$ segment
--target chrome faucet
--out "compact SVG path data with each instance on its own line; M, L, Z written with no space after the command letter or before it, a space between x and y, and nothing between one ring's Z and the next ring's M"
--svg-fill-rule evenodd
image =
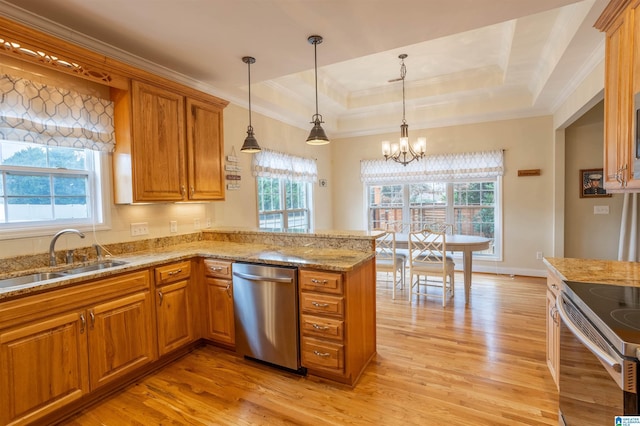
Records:
M62 234L69 233L74 233L78 235L82 238L85 238L85 234L78 230L74 229L63 229L55 234L52 238L50 243L49 254L49 266L55 266L57 265L55 253L55 244L57 240Z

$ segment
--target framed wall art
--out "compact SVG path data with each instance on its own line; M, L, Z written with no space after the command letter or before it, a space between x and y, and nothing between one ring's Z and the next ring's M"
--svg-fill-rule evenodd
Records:
M611 197L611 194L607 194L607 193L603 186L603 168L598 169L580 169L580 198L607 197Z

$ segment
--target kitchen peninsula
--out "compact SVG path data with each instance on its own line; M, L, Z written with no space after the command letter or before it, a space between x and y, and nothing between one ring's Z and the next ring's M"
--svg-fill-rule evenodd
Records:
M206 341L234 351L232 270L234 261L298 267L299 274L301 360L309 374L354 386L376 351L375 282L375 233L330 231L311 234L268 233L234 228L207 231L171 238L114 244L107 247L115 259L127 263L111 268L43 281L32 285L0 289L0 393L10 396L2 400L0 425L23 419L28 423L43 418L61 418L133 381L138 377L171 362ZM2 265L12 265L13 271L3 270L0 280L21 273L48 270L44 254L30 258L5 259ZM43 395L37 389L52 389ZM35 377L28 370L42 372Z

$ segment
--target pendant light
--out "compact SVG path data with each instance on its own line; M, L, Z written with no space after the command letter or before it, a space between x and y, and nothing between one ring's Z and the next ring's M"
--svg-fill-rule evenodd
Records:
M242 147L240 152L251 153L256 153L262 151L254 135L254 131L251 122L251 79L250 68L251 64L255 63L255 58L248 56L242 58L243 62L247 64L248 68L248 76L249 98L249 124L247 130L247 135L245 139Z
M389 81L392 82L402 80L402 101L403 111L401 129L401 133L399 143L392 144L388 141L382 141L382 153L386 160L390 159L405 166L415 160L418 160L424 157L426 146L426 138L419 138L413 146L409 143L408 130L408 125L405 118L405 87L406 67L403 60L409 55L400 53L399 58L401 61L400 78Z
M311 123L314 125L306 141L309 145L321 145L328 144L329 140L325 133L325 132L321 125L322 121L322 117L318 112L318 92L317 85L318 87L317 78L317 44L322 43L323 39L320 35L313 35L308 38L308 42L314 45L315 81L315 99L316 113L313 115Z

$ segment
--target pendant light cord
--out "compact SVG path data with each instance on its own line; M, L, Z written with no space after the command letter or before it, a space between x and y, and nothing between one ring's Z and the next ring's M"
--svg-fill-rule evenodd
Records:
M251 119L252 117L251 110L251 76L250 69L251 61L249 60L247 61L248 69L248 90L249 100L248 104L249 106L249 127L253 128L252 127L252 123Z
M315 100L316 112L315 116L317 117L319 116L318 111L319 110L318 105L318 88L317 67L317 41L314 41L314 60L315 82Z
M405 85L406 67L404 63L404 58L402 58L401 63L401 72L400 72L402 83L402 89L403 109L403 117L402 122L406 124L405 113Z

